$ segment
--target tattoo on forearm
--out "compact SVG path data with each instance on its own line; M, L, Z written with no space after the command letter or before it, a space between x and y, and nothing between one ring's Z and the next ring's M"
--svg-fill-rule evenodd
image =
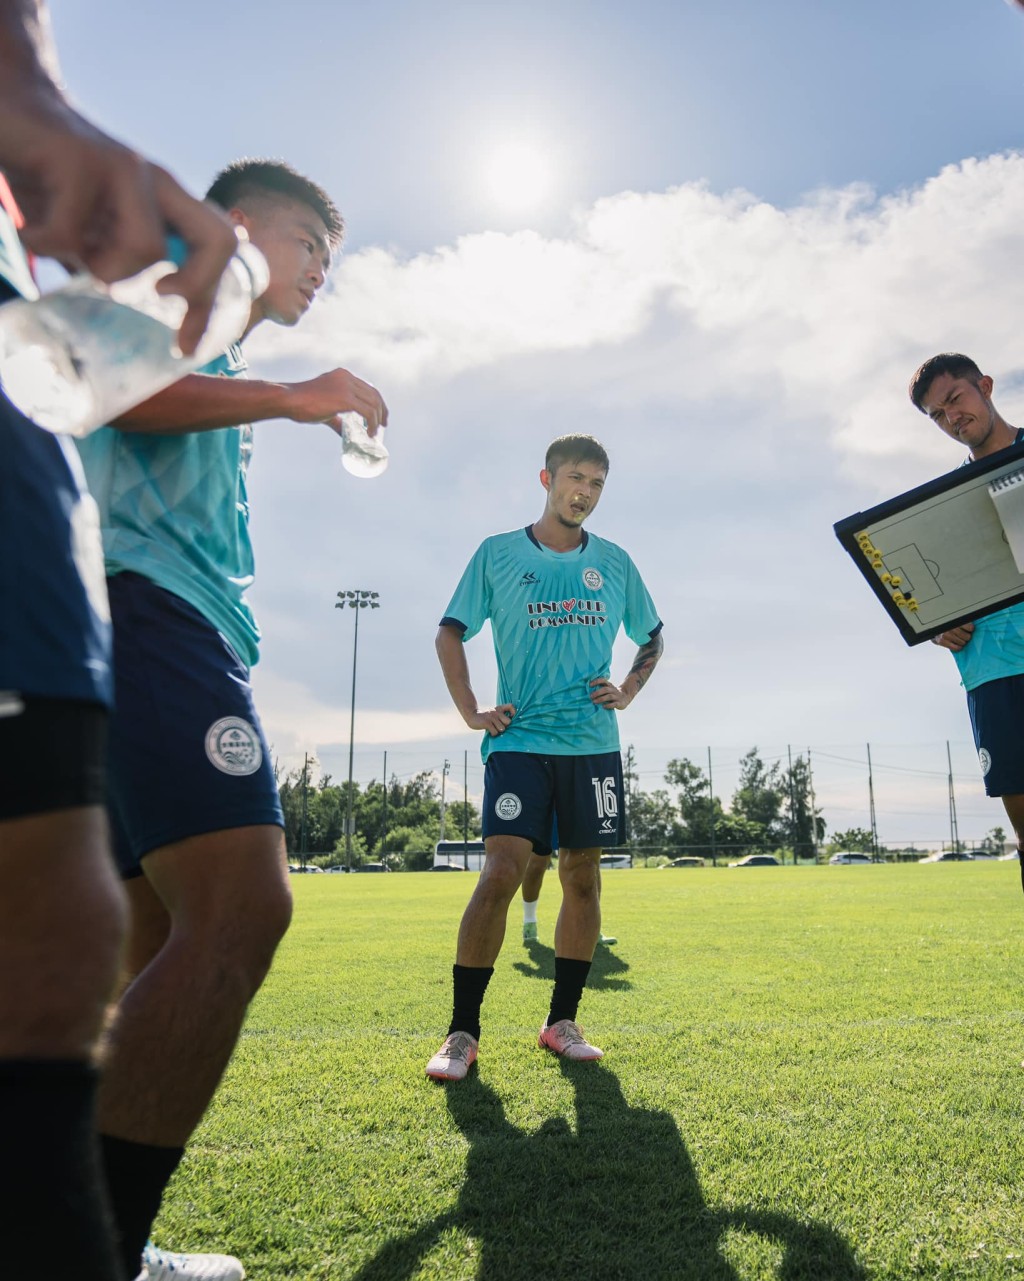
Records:
M658 661L663 650L663 641L660 633L640 648L628 675L636 677L637 693L645 685Z

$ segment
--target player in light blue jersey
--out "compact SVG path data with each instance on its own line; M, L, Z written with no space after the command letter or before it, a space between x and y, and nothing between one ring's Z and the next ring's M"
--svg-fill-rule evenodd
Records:
M1019 856L1024 846L1024 642L1024 603L1020 603L939 634L933 642L953 652L966 691L974 735L987 794L1001 799L1016 836ZM968 448L970 461L987 457L1024 440L1024 430L1014 428L998 413L992 401L993 381L968 357L960 353L943 353L929 359L915 372L909 388L912 402L954 440ZM1021 878L1024 886L1024 862L1021 858Z
M256 421L280 418L341 430L341 413L356 410L374 433L388 415L377 389L342 368L297 384L248 380L239 347L203 371L186 377L81 444L82 459L100 509L114 634L115 710L111 722L111 805L116 855L125 881L131 915L126 967L129 983L121 999L99 1096L98 1113L105 1167L126 1266L139 1259L166 1186L230 1059L247 1007L266 974L291 915L282 815L270 757L251 694L250 669L258 657L259 630L245 596L253 576L246 477ZM252 160L235 163L219 175L207 195L268 259L270 284L253 305L245 335L265 320L292 327L306 314L323 284L344 230L339 212L323 190L282 162Z
M563 900L555 930L555 987L539 1045L574 1061L600 1059L603 1052L587 1042L575 1019L600 931L599 862L602 847L622 844L622 773L616 712L627 707L649 678L662 653L661 622L637 569L622 549L582 528L602 495L608 470L608 454L592 436L560 437L549 446L540 479L546 494L544 513L534 525L486 539L471 560L442 619L435 645L449 692L468 727L485 731L482 747L485 769L483 812L484 868L461 922L453 980L453 1014L446 1040L427 1065L426 1074L436 1080L461 1081L477 1057L482 1000L504 937L508 909L534 854L550 855L553 824L557 820ZM498 703L482 708L471 686L464 646L489 620L498 664ZM609 678L613 644L620 627L641 647L627 676L618 686Z

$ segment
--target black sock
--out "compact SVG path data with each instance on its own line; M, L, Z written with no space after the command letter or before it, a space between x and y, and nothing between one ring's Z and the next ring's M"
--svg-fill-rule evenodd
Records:
M179 1147L164 1147L134 1142L100 1134L100 1144L121 1257L130 1277L135 1279L141 1267L141 1256L160 1206L164 1191L181 1159L184 1149Z
M555 956L555 983L547 1022L548 1027L564 1019L575 1021L579 1005L592 962Z
M471 967L454 964L453 969L453 1014L448 1034L458 1031L467 1032L479 1041L480 1035L480 1012L485 992L493 972L493 967Z
M124 1281L114 1244L113 1226L105 1196L95 1128L94 1108L97 1074L86 1062L57 1060L3 1060L0 1064L0 1269L5 1278L38 1277L52 1270L48 1252L56 1248L74 1261L73 1272L84 1281ZM129 1274L134 1280L138 1266Z

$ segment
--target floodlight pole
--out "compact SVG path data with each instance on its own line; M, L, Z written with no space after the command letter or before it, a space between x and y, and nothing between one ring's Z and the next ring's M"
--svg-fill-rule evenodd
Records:
M358 644L358 627L359 611L364 608L379 609L379 592L364 590L344 590L337 593L338 599L334 607L341 609L351 607L355 612L350 719L348 778L346 817L346 871L351 872L351 852L353 825L353 768L355 700Z

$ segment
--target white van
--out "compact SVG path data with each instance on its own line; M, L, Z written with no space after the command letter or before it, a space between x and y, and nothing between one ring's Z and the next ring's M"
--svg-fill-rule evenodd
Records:
M434 866L453 864L471 871L482 871L485 847L482 840L458 841L446 841L436 843L434 854Z

